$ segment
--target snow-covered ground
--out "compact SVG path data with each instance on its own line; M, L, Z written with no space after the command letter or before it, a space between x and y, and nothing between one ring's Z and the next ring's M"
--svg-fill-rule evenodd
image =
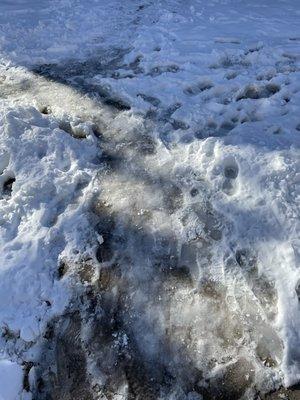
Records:
M188 1L94 0L1 0L0 5L0 321L0 400L63 399L254 399L282 386L288 387L300 381L300 275L299 218L300 194L300 3L294 0L192 0Z

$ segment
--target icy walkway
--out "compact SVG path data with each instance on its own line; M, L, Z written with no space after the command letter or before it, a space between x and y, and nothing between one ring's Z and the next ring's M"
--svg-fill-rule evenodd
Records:
M39 4L25 0L0 3L0 211L1 275L0 286L1 370L6 377L0 389L0 399L137 399L188 400L205 399L254 399L278 388L295 384L300 380L299 258L300 68L300 10L296 1L209 1L189 1L183 6L181 1L142 2L138 1L45 1ZM282 389L275 396L295 396Z

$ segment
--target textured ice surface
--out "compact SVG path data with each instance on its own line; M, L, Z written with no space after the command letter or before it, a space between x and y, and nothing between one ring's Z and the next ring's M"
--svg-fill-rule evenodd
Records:
M1 257L0 304L1 352L7 361L0 366L8 376L22 375L13 398L32 399L253 399L283 385L288 386L299 381L300 372L299 337L299 234L300 54L299 7L295 1L278 2L198 1L183 4L179 1L141 2L69 0L37 3L28 1L0 2L0 227Z

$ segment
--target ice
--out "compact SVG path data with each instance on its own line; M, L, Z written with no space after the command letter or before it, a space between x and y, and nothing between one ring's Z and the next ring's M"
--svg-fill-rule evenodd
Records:
M0 395L5 399L162 399L253 399L284 386L291 386L300 380L299 257L299 208L300 124L299 5L291 0L276 4L265 1L196 1L186 4L173 0L156 2L84 0L42 1L20 0L0 3L0 241L1 245L0 292Z

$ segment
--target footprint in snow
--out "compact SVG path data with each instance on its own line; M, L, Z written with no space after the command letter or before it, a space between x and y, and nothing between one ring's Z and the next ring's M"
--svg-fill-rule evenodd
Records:
M251 84L246 86L245 88L241 90L236 99L238 101L245 99L258 99L267 98L272 96L278 92L280 91L281 87L278 85L274 83L269 83L265 85L263 85Z
M235 180L237 179L239 172L239 168L237 163L234 158L227 158L229 159L225 160L223 174L224 172L224 181L222 187L223 192L230 196L234 194L236 190L236 184Z

